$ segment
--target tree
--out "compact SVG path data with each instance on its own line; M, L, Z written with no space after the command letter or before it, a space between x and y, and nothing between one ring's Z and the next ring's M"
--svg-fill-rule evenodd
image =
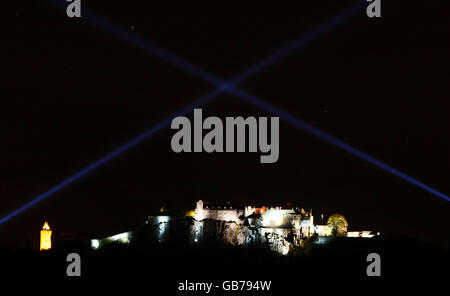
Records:
M332 235L335 236L345 236L347 235L347 231L348 223L344 216L340 215L342 214L335 213L330 216L327 222L327 223L332 230Z

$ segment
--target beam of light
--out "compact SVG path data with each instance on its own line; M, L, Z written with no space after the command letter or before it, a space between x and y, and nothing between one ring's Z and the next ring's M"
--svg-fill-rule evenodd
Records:
M94 170L151 136L168 125L174 117L184 115L188 113L193 109L203 104L216 97L224 91L229 92L242 99L253 104L270 113L275 114L298 128L308 132L325 141L350 153L412 184L450 202L449 197L401 172L337 139L315 127L297 118L286 112L271 105L252 95L234 87L235 83L240 82L268 66L272 63L302 47L322 33L336 25L347 17L351 16L351 13L356 13L358 5L339 15L331 21L323 25L303 38L296 41L234 78L232 82L227 82L216 77L208 72L203 70L176 56L165 51L151 43L147 42L135 35L132 37L126 33L126 31L120 27L110 27L117 30L106 30L111 33L117 32L117 36L141 49L156 55L167 62L219 87L219 88L206 95L133 139L57 185L48 191L38 196L9 214L0 219L0 225L9 220L79 179L88 173ZM110 23L102 17L97 24L104 28L108 28Z
M0 225L20 214L57 192L73 183L92 171L96 169L155 134L164 128L170 125L171 120L176 117L188 114L195 108L200 106L215 98L220 94L230 90L238 83L248 78L277 61L312 41L341 22L348 19L358 11L361 6L360 3L343 11L329 21L286 46L237 76L230 82L223 80L208 72L169 52L150 42L145 40L135 33L131 33L119 25L111 23L105 18L86 9L83 9L82 18L86 18L97 27L145 52L155 55L166 62L216 86L217 88L149 129L113 151L66 179L49 190L33 199L7 215L0 219ZM66 5L62 1L42 0L57 7L65 9Z
M145 39L140 35L134 32L130 31L122 25L113 22L102 15L96 13L82 5L82 14L80 20L122 41L128 45L144 52L155 56L167 63L200 79L208 82L218 87L222 86L226 82L213 74L166 50L151 41ZM59 0L41 0L44 2L65 12L67 4L63 1Z
M197 100L193 103L185 107L166 119L157 124L134 138L130 141L119 147L103 157L99 159L75 174L71 176L44 193L36 197L27 203L0 219L0 225L25 211L45 199L78 180L82 177L113 159L128 150L170 125L172 119L178 116L182 116L188 114L194 109L217 97L226 88L218 88Z
M237 97L255 105L260 108L283 119L294 126L307 132L367 162L424 190L445 200L450 201L448 196L382 162L371 156L353 147L317 128L272 105L253 95L236 87L236 85L247 79L288 55L303 47L311 42L315 39L361 11L365 4L361 1L343 11L313 30L307 33L300 38L295 40L243 72L228 82L162 49L156 45L143 39L137 34L128 34L127 31L119 26L110 24L106 19L89 11L85 14L89 19L90 23L132 45L156 56L172 65L185 71L216 86L225 87L227 91Z
M332 136L324 131L302 120L283 110L278 108L271 104L247 92L237 88L228 89L228 92L241 99L256 106L261 109L269 113L279 117L297 128L307 132L320 139L353 155L364 161L369 163L401 179L434 195L447 201L450 201L450 197L417 180L371 156Z
M382 162L371 156L353 147L317 128L270 104L255 96L236 87L236 85L261 71L282 58L292 53L310 43L315 39L361 11L365 4L361 1L343 11L313 30L307 33L300 38L295 40L243 72L235 77L229 82L225 81L218 77L162 49L156 45L143 39L136 34L128 34L127 31L119 26L110 24L107 20L88 11L84 14L89 18L90 23L132 45L156 56L174 66L194 75L199 78L219 87L226 88L228 92L241 99L253 104L262 109L283 119L294 126L307 132L361 159L430 193L447 201L450 201L448 196Z
M164 49L134 32L129 31L123 26L113 22L103 16L83 7L81 20L141 51L151 54L171 65L213 85L217 87L222 87L232 82L224 80L210 72L193 64L186 60ZM292 41L279 50L273 53L268 56L232 79L233 83L237 84L247 79L281 59L310 43L315 39L334 28L339 24L349 19L353 16L362 11L366 4L362 1L357 1L354 5L342 10L340 13L323 23L316 28L306 33L299 38ZM52 0L41 0L60 9L66 10L66 5L64 1Z
M318 38L318 37L331 30L341 23L343 23L359 13L361 13L366 5L363 1L359 1L355 4L345 9L329 20L323 23L313 30L306 33L300 38L293 41L282 48L246 70L237 76L235 78L234 82L237 84L261 71L279 60L293 53Z
M236 85L261 71L282 58L305 46L324 33L332 29L356 14L366 5L361 2L359 2L354 5L344 10L315 29L307 33L300 38L295 40L289 44L233 78L230 83L162 49L156 45L143 39L138 35L134 33L130 34L124 29L119 26L112 24L102 17L88 11L84 14L89 18L90 23L132 45L146 52L153 54L166 62L214 85L227 89L227 91L237 97L255 105L269 113L276 115L298 128L303 130L365 161L430 193L449 202L450 198L446 195L394 168L359 150L349 145L321 130L266 102L261 99L242 90L236 87Z

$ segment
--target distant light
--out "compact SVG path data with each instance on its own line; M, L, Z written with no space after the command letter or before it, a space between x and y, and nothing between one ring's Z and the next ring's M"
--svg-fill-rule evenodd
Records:
M165 223L169 222L170 218L169 216L157 216L156 219L156 223L158 224L163 223Z
M195 217L195 210L191 210L186 212L186 216L191 217Z
M94 249L98 249L100 245L100 244L99 240L95 239L94 239L92 240L91 241L91 247Z

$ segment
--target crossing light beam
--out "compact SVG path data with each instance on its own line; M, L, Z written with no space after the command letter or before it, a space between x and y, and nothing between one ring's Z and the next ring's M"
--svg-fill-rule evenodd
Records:
M247 79L290 54L303 47L346 20L360 12L363 6L360 1L356 5L344 10L336 16L274 53L235 77L230 81L226 81L201 68L196 66L134 33L128 31L120 25L112 23L104 17L96 14L88 9L83 9L83 18L89 23L135 47L143 51L154 55L173 66L212 84L216 88L147 130L130 141L119 147L37 197L0 219L0 225L6 222L66 187L142 142L168 126L173 118L190 113L193 109L201 106L209 102L225 91L236 97L254 105L269 113L276 115L294 126L315 136L334 146L339 148L420 188L445 200L450 201L448 196L401 172L313 126L245 91L236 86ZM61 7L61 1L43 0L48 3Z

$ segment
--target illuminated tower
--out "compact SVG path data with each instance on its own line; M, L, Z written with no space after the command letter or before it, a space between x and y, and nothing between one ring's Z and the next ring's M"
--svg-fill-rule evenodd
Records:
M43 226L41 231L40 232L40 250L47 250L51 249L51 239L52 231L47 221L46 221Z
M195 213L195 217L194 218L198 221L200 221L204 219L205 217L205 212L203 206L203 201L201 200L199 200L196 205Z

